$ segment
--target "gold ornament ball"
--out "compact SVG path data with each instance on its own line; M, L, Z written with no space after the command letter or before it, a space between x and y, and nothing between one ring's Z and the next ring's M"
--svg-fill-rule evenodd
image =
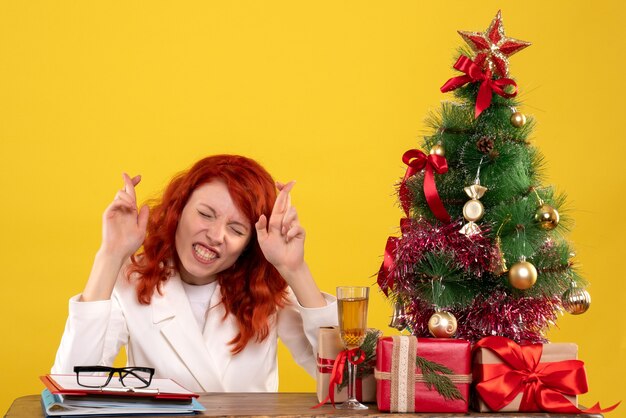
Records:
M526 121L526 119L525 115L520 112L514 112L511 116L510 121L512 125L518 128L520 128L525 125Z
M551 206L547 204L542 204L537 210L535 214L535 219L539 224L542 229L547 230L552 230L558 225L560 218L559 214L557 210Z
M432 155L445 156L445 151L444 147L440 144L435 144L430 150L430 154Z
M509 270L508 276L510 285L515 288L521 290L526 290L532 287L536 283L537 277L537 271L535 267L530 263L526 261L521 261L514 264Z
M431 334L432 335L437 338L450 338L454 336L457 330L457 321L453 314L445 311L436 311L430 318L428 324L428 328Z
M585 313L589 309L591 302L591 298L589 293L584 289L576 287L570 287L562 296L562 303L565 310L569 313L573 315L577 315Z

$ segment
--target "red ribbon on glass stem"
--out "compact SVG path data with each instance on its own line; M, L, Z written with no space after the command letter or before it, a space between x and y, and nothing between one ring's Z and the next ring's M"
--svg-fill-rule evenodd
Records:
M366 356L364 351L357 347L357 348L341 351L335 359L329 383L329 389L328 396L317 405L312 408L317 408L325 404L329 399L334 407L335 403L334 398L335 386L339 385L343 382L344 369L347 362L357 365L362 363L365 359Z
M469 58L462 55L457 60L453 67L466 75L450 78L440 89L442 93L454 90L470 82L481 82L478 93L475 106L475 119L486 109L490 106L492 98L492 94L495 93L505 98L511 98L517 96L517 85L514 80L507 78L492 79L492 73L489 69L485 72ZM508 93L503 89L508 86L514 86L514 92Z
M335 359L328 359L319 357L318 353L317 361L318 369L319 373L324 374L331 374L335 363ZM363 378L356 378L355 381L356 390L355 393L357 400L363 400Z
M496 412L511 403L520 393L524 393L518 410L526 412L542 411L564 413L600 413L609 412L617 407L619 403L602 410L598 402L591 408L584 410L579 409L567 399L565 395L574 396L588 391L586 375L583 362L579 360L567 360L556 362L540 363L543 347L542 343L522 346L505 337L494 336L484 338L476 343L475 348L488 348L504 362L500 364L477 364L475 372L481 377L476 389L485 403Z
M413 149L405 152L402 158L403 162L408 166L400 187L399 193L402 206L407 216L409 216L411 197L406 183L408 179L423 169L425 170L424 183L423 188L427 203L436 218L445 223L450 223L450 216L447 212L438 194L434 176L434 172L441 174L448 172L448 166L445 157L434 154L427 155L423 152L417 149Z

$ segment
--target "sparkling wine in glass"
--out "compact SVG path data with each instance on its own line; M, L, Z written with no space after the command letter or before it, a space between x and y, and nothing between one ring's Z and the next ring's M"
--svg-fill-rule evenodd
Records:
M359 348L365 339L367 324L367 311L369 295L369 287L341 286L337 288L337 298L340 335L345 348L349 350ZM368 407L360 403L355 396L356 374L356 365L348 360L348 399L343 403L336 407L340 409L367 409Z

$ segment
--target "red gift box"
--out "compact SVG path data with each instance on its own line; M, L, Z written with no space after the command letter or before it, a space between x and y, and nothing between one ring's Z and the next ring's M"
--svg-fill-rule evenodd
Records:
M378 339L376 367L375 371L377 406L380 411L401 412L467 412L469 395L471 348L468 341L458 339L416 338L412 336L395 336ZM446 367L454 373L448 376L464 399L445 399L434 387L429 389L426 384L420 370L416 366L416 355Z
M567 364L569 368L573 369L573 365L565 361L577 359L577 345L570 343L555 343L543 345L523 346L517 346L518 352L508 351L519 363L509 364L494 351L487 347L480 345L490 341L503 341L503 336L495 340L491 337L482 340L475 348L473 356L473 371L475 382L478 388L475 409L482 412L494 411L509 412L519 411L524 412L536 412L541 410L536 404L521 406L524 390L526 386L523 382L510 389L509 395L501 396L495 391L488 389L489 381L493 381L501 389L506 390L506 385L502 384L501 380L508 373L512 371L520 375L528 369L529 373L534 366L525 367L527 360L531 363L537 362L537 367L544 369L552 367L560 362ZM573 393L567 393L563 397L573 405L577 407L577 396ZM538 358L532 359L530 349L538 350ZM584 370L581 370L585 384ZM531 379L525 379L532 385ZM511 341L511 348L516 344Z
M601 413L613 410L617 404L603 410L598 403L588 410L580 410L577 405L577 395L587 392L587 381L583 362L577 359L577 345L569 343L562 343L519 345L509 339L498 336L491 336L478 341L475 346L473 375L477 394L477 410L482 411L512 411L535 412L542 411L564 413Z

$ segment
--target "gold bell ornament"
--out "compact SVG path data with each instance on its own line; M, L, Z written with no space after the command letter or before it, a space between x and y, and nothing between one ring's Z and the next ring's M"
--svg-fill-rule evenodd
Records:
M536 283L537 277L537 271L534 265L526 261L525 257L522 257L519 262L513 264L509 270L508 275L509 283L515 288L521 290L526 290L531 288Z
M428 328L431 334L432 335L437 338L452 338L455 334L457 330L457 321L454 315L449 312L445 311L441 311L437 310L430 318L428 324Z
M572 282L569 289L563 294L561 299L563 307L567 312L573 315L577 315L585 313L589 309L591 302L591 298L589 293L584 289L578 288L575 282Z
M494 275L499 276L507 272L508 270L507 263L502 250L501 245L501 239L499 235L495 239L495 246L492 261L490 266L490 270Z
M504 251L502 249L501 231L505 224L509 222L511 218L510 213L505 220L501 223L496 233L496 236L494 242L494 249L493 251L489 269L494 275L499 276L507 272L508 272L507 262L504 255Z
M396 300L394 304L392 316L390 321L389 326L398 330L399 331L403 331L407 326L407 317L406 317L404 304L400 300Z

